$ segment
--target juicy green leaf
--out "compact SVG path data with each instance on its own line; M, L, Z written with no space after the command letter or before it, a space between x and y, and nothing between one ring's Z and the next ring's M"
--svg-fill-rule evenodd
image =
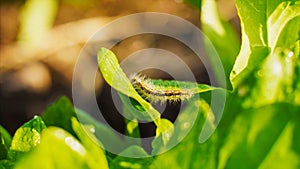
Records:
M133 87L130 80L127 77L119 65L118 61L114 53L111 51L105 48L100 48L98 54L98 61L99 67L104 78L108 84L109 84L118 91L130 97L135 99L142 107L142 110L144 110L155 124L159 128L164 129L165 126L162 126L166 123L162 123L160 118L160 114L156 109L152 107L152 105L141 97L136 91ZM168 141L167 140L166 135L171 134L169 133L165 135L163 134L164 142ZM155 135L159 136L158 135L162 132L165 132L165 130L156 130L160 132Z
M243 168L260 168L258 167L267 168L298 168L300 163L299 152L293 147L299 147L297 142L293 137L293 133L298 120L299 120L299 113L300 107L289 104L277 103L272 105L267 106L256 109L246 110L237 117L226 137L223 139L225 143L220 151L219 160L219 168L239 168L241 160L243 163ZM277 154L280 152L281 155Z
M173 122L171 122L167 119L160 119L159 121L159 125L156 130L156 134L157 136L161 136L162 138L162 142L163 140L164 145L167 144L174 132L174 127L172 123Z
M5 145L1 143L0 146L0 160L3 160L7 158L7 154L8 150L6 146Z
M271 14L268 18L267 26L268 26L268 44L274 51L275 47L275 46L282 31L289 21L300 15L300 1L290 2L292 1L286 1L279 4L278 5L274 11L273 10ZM268 1L269 3L273 3L274 2ZM298 21L298 25L300 24ZM297 32L293 32L296 33L297 35Z
M134 137L139 138L140 136L138 125L138 124L137 120L130 120L132 121L127 121L126 125L126 129L128 133L127 135L130 136Z
M12 139L9 133L0 125L0 160L3 160L7 158L7 156L8 150L11 144L11 139Z
M126 135L131 137L140 138L140 133L137 119L142 119L147 118L141 113L137 112L137 108L138 110L141 105L138 102L133 99L129 98L121 93L119 91L118 93L119 95L123 104L123 111L125 119L126 127ZM137 142L136 144L141 146L141 142ZM136 117L138 116L142 116L142 117Z
M293 2L289 1L272 1L268 0L264 1L254 2L250 0L238 0L237 3L238 12L241 20L242 30L242 46L238 57L231 73L230 78L234 88L235 88L245 80L252 73L258 70L264 60L268 57L274 55L274 52L276 52L276 44L280 43L279 38L288 23L295 18L300 15L300 2L298 1ZM290 30L289 36L295 37L299 37L299 31L297 32L298 28L294 30Z
M281 47L290 48L294 46L295 46L295 42L299 41L300 39L300 34L299 36L300 28L299 26L300 22L300 16L296 17L289 22L287 24L284 28L280 34L279 38L278 38L276 46ZM297 53L296 51L295 53Z
M33 151L19 161L16 165L15 169L40 169L41 167L45 169L67 168L80 169L85 169L92 168L92 166L87 155L87 150L82 146L80 142L75 139L72 135L61 129L56 127L49 127L42 132L41 139L41 144ZM98 166L101 168L101 165Z
M36 115L33 119L26 123L18 129L13 137L12 143L9 152L9 159L13 161L15 161L19 159L24 153L29 151L31 150L39 144L40 144L40 135L41 133L46 127L41 117L37 116Z
M148 114L152 121L153 120L156 125L158 125L158 121L157 121L160 117L160 113L155 109L152 106L152 105L142 98L136 91L133 87L130 80L127 77L121 68L117 59L114 53L111 51L105 48L100 48L98 52L98 61L99 67L103 76L107 83L117 90L118 91L134 99L139 102L139 103Z
M269 53L269 49L266 47L257 46L259 47L253 47L253 48L252 52L247 44L249 43L247 39L244 39L242 43L242 48L236 61L230 76L231 81L233 88L242 87L244 83L249 83L249 81L243 82L247 79L251 79L253 75L252 73L255 71L259 71L258 70L261 64L266 57ZM252 82L251 80L250 83Z
M267 26L266 5L267 1L263 1L255 2L248 0L243 1L239 0L236 3L239 15L241 21L242 37L242 43L240 52L237 58L230 76L230 79L233 86L235 88L254 70L259 66L262 61L266 58L269 52L267 40Z
M143 120L147 121L152 119L149 119L149 116L145 110L139 102L134 99L131 98L119 92L118 91L118 95L119 95L122 102L124 106L123 111L124 109L124 117L126 117L128 119L136 119Z
M298 92L294 92L297 90L296 86L300 83L296 80L300 78L299 74L298 76L296 71L300 68L300 64L297 64L296 60L297 60L296 56L290 54L294 54L294 52L287 49L282 48L278 48L262 63L262 67L258 71L254 79L256 83L254 85L248 95L244 104L244 107L257 107L278 102L289 102L291 103L296 102L295 98ZM300 102L297 103L300 104Z
M234 64L236 56L237 56L240 48L240 43L236 32L233 28L229 23L224 21L220 18L215 0L203 0L202 5L201 17L202 29L205 34L208 38L204 38L204 43L206 48L206 52L209 56L214 54L213 48L209 47L212 43L218 54L222 62L224 70L226 75L226 79L229 79L229 76ZM219 67L214 67L214 62L215 61L211 60L211 65L212 69L219 69ZM229 81L227 81L227 86L230 88L231 85ZM216 57L212 56L208 58L210 59ZM231 43L225 43L229 41ZM222 80L221 78L217 80ZM212 42L210 43L206 41Z
M138 146L133 146L129 147L119 154L119 156L118 156L111 161L110 165L110 169L147 169L150 164L151 164L152 160L152 158L146 156L150 156L148 154L142 147ZM125 156L132 156L141 157L145 157L140 159L138 158L129 158Z
M0 125L0 134L2 138L1 139L2 144L4 144L8 149L11 145L11 143L12 139L11 136L7 130Z
M13 169L14 165L14 163L9 160L0 160L0 169Z
M95 130L95 135L98 140L102 143L104 147L108 146L112 147L110 146L118 145L117 147L123 150L124 149L130 145L126 144L124 144L128 142L125 140L123 140L127 138L120 138L113 130L102 123L93 118L85 112L79 109L76 109L76 112L79 120L81 124L85 125L89 125L94 126Z
M173 146L178 142L180 143L168 151L164 153L157 156L154 161L149 168L158 169L163 169L167 168L178 169L203 168L216 168L216 160L217 154L216 150L217 142L217 137L216 133L211 136L206 142L201 144L198 142L200 134L207 116L206 108L202 108L202 101L199 100L197 101L194 100L180 113L174 125L174 133L170 139L168 146L162 147L160 141L161 140L156 139L152 142L153 150L152 154L156 154L168 150L169 146ZM188 133L185 137L184 133Z
M60 97L56 102L51 105L43 112L42 117L47 127L48 126L54 126L59 127L64 129L70 133L74 136L76 136L75 133L72 128L71 119L73 117L77 117L75 112L74 107L71 103L68 98L63 96L64 97Z
M94 137L93 133L95 130L96 129L92 126L88 128L88 126L84 126L79 123L76 118L72 118L72 123L73 129L77 135L82 144L85 148L87 151L87 157L89 160L89 166L92 168L98 168L100 165L102 169L108 169L108 164L106 159L104 150L101 147L99 142L95 136Z

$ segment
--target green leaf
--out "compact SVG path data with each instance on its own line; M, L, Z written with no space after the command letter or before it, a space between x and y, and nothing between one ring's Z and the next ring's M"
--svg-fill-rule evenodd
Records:
M89 156L87 156L88 150L85 149L80 142L75 139L72 135L68 133L64 130L56 127L49 127L42 132L41 139L41 144L33 151L19 161L16 165L15 169L40 169L41 167L45 169L67 168L78 169L84 169L93 168L89 160ZM97 166L101 168L101 165Z
M140 138L140 134L138 126L138 124L137 120L126 120L126 127L127 135L132 137L139 138Z
M125 118L126 130L126 135L131 137L140 138L140 133L137 119L141 120L142 119L147 119L147 117L143 116L143 114L138 112L137 110L139 110L141 106L136 100L129 98L123 94L119 92L118 93L118 94L120 97L123 104L123 113ZM141 141L140 141L135 144L137 145L141 145Z
M9 133L5 128L0 125L0 131L1 139L1 143L4 144L8 149L11 145L11 143L12 139L10 134Z
M119 92L118 93L118 94L122 102L124 107L123 108L124 112L124 117L128 119L136 119L148 121L152 119L149 119L149 115L148 114L139 102L134 99L127 96Z
M12 139L9 133L0 125L0 160L3 160L7 158L7 156L8 150L11 144Z
M249 44L252 46L267 46L268 42L267 37L268 39L267 32L267 13L266 15L267 9L267 5L268 1L267 0L256 2L249 0L237 0L236 3L239 16L241 21L242 29L242 36L247 36L248 41L249 39Z
M154 161L149 168L158 169L163 169L167 168L178 169L203 168L216 168L217 146L217 134L213 134L205 143L199 144L199 136L203 128L204 123L208 116L209 115L205 107L206 106L202 107L204 100L193 100L178 116L174 125L174 132L167 146L163 147L160 139L155 139L152 143L153 149L152 154L155 154L170 150L166 152L157 156ZM177 145L171 149L168 149L171 147L175 145Z
M231 25L220 18L215 0L203 0L202 3L201 19L202 29L207 38L204 38L204 42L206 50L206 53L210 56L209 59L216 58L214 49L216 50L220 58L223 65L224 71L225 69L226 79L230 79L229 76L234 64L235 60L240 48L240 44L239 39L236 32ZM211 60L211 66L216 72L219 67L215 67L214 60ZM231 85L229 80L226 82L229 89ZM214 48L210 47L212 43ZM221 78L216 80L222 80Z
M184 0L184 2L188 4L193 6L194 7L198 8L200 11L201 7L201 0Z
M104 147L108 146L112 147L110 146L118 145L117 147L122 150L129 146L128 144L124 144L128 142L125 140L123 140L127 138L120 138L113 130L102 123L98 121L85 112L79 109L76 109L76 112L79 120L81 124L86 125L90 125L94 127L95 129L95 135L98 140L102 143Z
M74 107L67 97L63 96L64 97L60 97L56 102L51 105L43 112L42 117L47 127L48 126L54 126L59 127L64 129L76 137L75 133L72 128L71 119L73 117L77 117L75 112Z
M13 169L14 167L14 163L9 160L0 160L0 169Z
M102 147L97 139L94 135L93 133L95 130L96 129L92 126L88 127L89 126L84 126L79 123L76 118L72 118L72 123L73 129L77 135L82 144L87 151L87 157L89 160L89 166L92 168L97 168L101 166L102 169L108 169L108 164L106 159L104 150L100 147Z
M110 169L147 169L148 167L151 163L153 159L148 154L142 147L138 146L130 146L122 152L117 157L112 160L111 161L110 165ZM132 156L141 157L145 157L143 158L129 158L125 156ZM148 156L150 157L147 157Z
M1 143L0 146L0 160L3 160L7 158L8 149L7 148L4 144ZM0 134L0 139L2 139L1 135Z
M236 88L249 74L251 72L257 68L260 64L267 56L269 52L267 40L267 26L266 5L267 1L263 1L255 2L248 0L238 0L236 3L239 16L241 21L242 41L241 49L239 54L237 58L230 76L230 78L233 88Z
M276 48L276 49L267 59L262 62L262 65L258 71L254 79L255 83L252 88L252 91L249 91L248 97L245 98L244 107L257 107L278 102L287 102L300 104L297 100L295 100L297 94L296 90L299 83L298 78L299 80L300 76L297 71L300 67L299 62L298 65L296 59L300 60L296 56L297 54L293 51L289 49L280 48Z
M157 136L161 136L162 138L162 142L163 140L164 145L167 144L174 132L174 127L172 122L171 122L167 119L160 119L159 121L159 125L156 129L156 134Z
M158 124L157 120L160 118L160 114L157 110L153 108L151 104L144 100L136 91L131 84L131 82L127 77L121 68L115 55L113 52L105 48L100 48L98 52L98 61L99 67L103 76L107 83L117 90L118 91L138 101L143 108L148 114L149 117L153 120L156 125L158 125Z
M242 46L238 57L231 73L230 77L233 87L236 88L240 84L247 78L261 67L263 61L268 57L273 55L276 50L276 44L282 43L279 38L281 34L285 34L283 31L290 21L300 15L300 1L270 1L270 0L255 2L248 0L238 0L237 3L238 12L241 20L242 32ZM299 31L297 29L289 31L288 35L294 38L299 36Z
M268 27L268 43L270 47L274 50L279 37L282 32L282 31L289 21L300 15L300 1L290 2L292 1L285 1L278 4L278 5L274 11L270 11L268 8L269 11L267 12L271 12L270 17L269 15L267 25ZM296 35L300 32L294 32ZM269 3L273 3L275 2L269 1ZM300 22L297 23L300 24Z
M300 107L295 105L284 103L278 103L270 105L257 109L245 110L237 117L227 135L224 139L223 137L224 143L220 150L219 161L219 168L240 168L240 162L243 162L243 168L247 169L248 168L299 168L300 160L299 144L296 142L294 134L299 127L297 124L299 120L299 113Z
M268 44L260 50L247 41L247 36L244 40L247 47L243 48L240 53L239 57L232 72L233 77L232 81L235 86L239 86L239 90L244 92L242 92L246 99L243 105L245 107L257 107L278 102L291 102L300 104L300 100L298 99L297 94L299 91L299 83L298 79L300 78L299 71L300 67L299 60L299 43L300 39L299 35L300 29L298 25L300 24L300 2L278 2L280 1L273 2L269 1L264 5L267 5L267 11L268 17L266 21L268 28L265 33L268 34ZM266 51L266 47L270 50ZM249 35L252 32L248 32Z
M17 130L13 137L13 138L9 152L9 159L13 161L17 160L27 152L31 150L39 144L40 144L40 135L41 133L46 127L41 117L37 116L36 115L33 119L26 123Z
M244 39L242 43L242 48L237 59L235 63L232 71L230 75L230 79L233 87L235 89L239 87L243 87L243 83L250 83L253 82L249 80L247 81L245 80L253 78L253 72L258 71L260 66L263 61L267 56L269 53L269 49L266 47L256 46L258 47L253 47L252 51L250 50L249 46L248 42L249 43L247 39ZM249 86L248 84L246 85Z
M298 25L300 22L300 16L299 16L297 17L296 17L289 22L287 24L284 28L280 34L280 36L278 38L276 46L281 47L292 48L290 47L295 46L295 42L299 41L300 37L299 38L300 27Z

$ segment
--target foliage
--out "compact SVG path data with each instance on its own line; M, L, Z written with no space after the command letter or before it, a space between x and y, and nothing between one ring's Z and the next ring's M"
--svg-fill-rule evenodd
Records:
M137 119L153 120L157 128L156 136L152 142L152 153L146 152L139 142L123 147L123 151L118 156L105 151L105 139L111 139L114 145L121 145L121 140L108 127L97 121L81 110L75 109L67 98L63 97L47 108L41 117L37 116L19 128L12 139L4 128L0 126L0 168L82 168L135 168L172 168L176 169L203 168L250 168L300 168L300 148L299 144L300 136L299 132L300 128L300 54L300 1L294 0L289 1L269 0L254 2L250 0L237 0L236 5L241 22L242 34L242 43L239 47L237 38L230 26L219 17L214 1L204 0L199 7L203 13L201 18L203 29L219 54L225 68L225 72L232 88L227 94L227 99L222 119L216 129L212 111L206 99L209 93L199 93L204 97L198 98L192 98L176 119L176 123L172 123L167 119L161 118L160 114L153 106L137 93L129 80L120 67L117 58L112 51L101 47L98 53L98 61L101 73L108 84L117 90L124 106L124 113L131 118L126 120L127 129L126 134L133 137L140 137L139 133ZM216 131L206 142L199 144L199 135L206 119ZM145 158L129 158L130 153ZM206 42L206 49L210 52L211 46ZM173 147L177 140L181 140L179 144ZM187 131L189 131L187 135L183 135ZM199 110L193 114L194 110Z

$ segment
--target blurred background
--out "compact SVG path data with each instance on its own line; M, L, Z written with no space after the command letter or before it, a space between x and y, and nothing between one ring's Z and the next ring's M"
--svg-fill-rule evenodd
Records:
M45 108L60 96L65 95L72 99L72 79L74 66L82 48L91 36L104 25L120 17L131 14L141 12L162 12L178 16L189 21L200 28L200 12L198 8L194 6L198 1L184 2L180 0L145 0L141 1L131 0L124 1L120 0L7 0L1 0L0 35L0 124L7 128L10 133L14 133L17 128L37 114L41 114ZM193 53L184 45L167 37L157 35L147 34L148 35L135 36L126 39L116 45L113 50L121 61L128 55L138 50L151 47L164 49L172 52L179 56L183 57L185 61L194 72L198 81L202 83L209 83L207 73L201 63L193 61ZM239 23L235 9L234 0L217 0L220 15L224 20L230 22L239 32ZM108 87L100 80L97 84L96 92L100 101L110 95ZM118 120L112 119L117 125ZM110 103L105 103L108 108Z

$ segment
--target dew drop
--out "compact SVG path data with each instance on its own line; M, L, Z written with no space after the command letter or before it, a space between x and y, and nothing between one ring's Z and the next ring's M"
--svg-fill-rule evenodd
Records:
M168 140L170 137L169 133L165 133L165 136Z
M290 58L294 56L294 53L295 52L291 51L286 55Z
M263 71L261 70L260 69L257 73L258 78L259 77L262 77L263 75Z
M95 129L96 128L92 127L89 129L91 133L95 133Z
M183 125L184 128L186 129L190 127L190 123L189 122L185 122Z

